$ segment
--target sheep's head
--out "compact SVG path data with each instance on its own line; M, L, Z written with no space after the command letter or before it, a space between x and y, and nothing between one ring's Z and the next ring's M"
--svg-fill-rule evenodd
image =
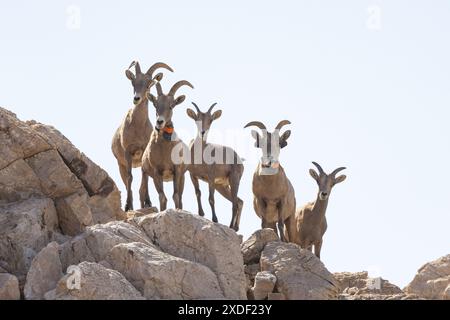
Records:
M310 174L317 183L319 187L319 200L327 200L330 194L333 187L337 184L344 181L346 179L346 175L341 175L337 177L336 176L337 173L347 168L344 167L340 167L336 169L330 174L326 174L320 165L315 162L311 162L317 167L318 173L313 169L310 169L309 172Z
M207 134L211 126L212 122L220 117L223 111L218 110L213 113L211 113L212 110L217 103L215 103L209 108L207 112L202 112L194 102L192 102L197 111L197 112L189 108L186 110L189 117L195 120L197 127L199 135L201 136L203 140L206 140Z
M271 168L275 169L279 167L279 160L280 150L286 146L287 146L287 140L292 132L289 129L280 135L281 128L285 125L290 124L290 121L286 120L281 120L278 124L273 132L268 132L265 125L258 121L253 121L247 124L244 128L251 126L257 126L261 131L260 135L256 130L252 130L251 133L253 137L256 141L254 146L262 149L261 166L264 168Z
M147 99L147 93L151 90L149 89L163 78L163 74L159 73L155 76L152 74L159 68L164 68L172 72L173 72L172 68L167 65L167 64L159 62L151 66L146 73L142 73L139 62L133 61L125 72L126 76L131 82L133 87L134 93L133 103L136 105L140 103L145 99ZM135 74L133 74L130 69L134 66L135 68Z
M185 99L184 95L179 96L175 98L176 91L181 87L185 85L194 88L192 84L186 80L182 80L175 83L167 94L163 93L161 85L159 82L156 84L157 92L158 96L156 97L149 93L147 94L149 99L153 104L156 110L156 116L157 118L155 128L158 130L163 129L167 124L171 124L172 120L173 111L174 107L182 103Z

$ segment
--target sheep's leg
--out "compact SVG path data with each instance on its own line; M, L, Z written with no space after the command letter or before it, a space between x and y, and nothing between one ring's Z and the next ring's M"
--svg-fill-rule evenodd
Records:
M284 222L281 216L280 215L278 222L278 229L280 234L280 238L282 242L288 242L288 241L285 236L284 231Z
M166 210L167 206L167 199L164 193L163 186L163 179L161 175L156 172L155 173L153 176L153 178L154 184L159 196L160 207L160 211L162 211Z
M235 172L230 175L230 185L232 208L232 224L230 227L237 231L239 230L239 226L241 213L243 205L243 204L242 200L238 198L239 185L241 176L239 175Z
M126 162L126 166L123 170L124 170L124 174L126 177L126 182L127 198L125 207L125 211L133 210L133 206L132 185L133 178L132 173L132 158L130 153L126 152L125 157Z
M285 232L286 232L288 237L288 241L291 242L299 244L299 242L296 236L297 232L296 227L296 222L295 217L296 216L292 215L286 219L285 224Z
M151 207L152 205L149 195L148 190L148 176L145 172L143 168L142 167L141 173L142 171L142 176L140 190L139 189L140 195L141 208Z
M195 189L196 196L198 205L198 213L200 216L204 216L205 215L202 207L201 200L201 191L199 185L199 181L191 172L190 176Z
M214 178L212 178L212 183L210 178L208 183L209 187L209 202L211 207L212 213L212 221L217 223L218 221L215 210L215 203L214 194L215 190L214 183Z
M173 184L173 194L172 198L174 202L176 210L177 209L181 209L180 206L180 197L179 193L180 181L180 175L179 170L178 168L174 168L173 171L174 171Z
M238 231L240 219L240 214L242 210L243 205L243 201L239 198L237 197L238 212L237 219L236 219L234 215L231 221L230 228L233 228L234 230ZM216 190L225 198L231 202L232 202L232 194L231 189L232 188L221 185L216 185ZM232 227L237 226L237 230Z
M183 171L180 176L179 179L179 187L178 191L179 195L179 209L183 209L182 194L183 196L184 189L185 177L184 173L186 173Z
M317 257L318 258L320 259L320 253L323 241L322 238L320 241L314 244L314 253Z

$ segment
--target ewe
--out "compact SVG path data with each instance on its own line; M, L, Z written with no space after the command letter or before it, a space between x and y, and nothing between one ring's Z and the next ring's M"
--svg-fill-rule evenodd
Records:
M327 228L327 223L325 215L327 207L329 196L333 187L346 179L345 175L336 176L337 173L345 169L345 167L341 167L334 170L331 174L327 175L319 164L315 162L311 162L317 167L319 174L314 170L310 168L309 173L317 183L319 188L316 201L308 203L303 207L297 210L295 214L296 224L296 232L294 238L290 241L298 244L302 247L312 251L312 247L314 244L314 253L320 260L320 253L323 241L323 236Z
M233 149L228 147L205 142L212 122L221 116L222 111L218 110L211 114L211 112L216 103L211 106L206 113L201 112L197 105L192 102L197 111L197 113L191 109L187 109L187 115L196 122L198 131L197 136L190 144L190 164L188 168L195 189L198 205L199 215L204 217L204 213L201 202L201 193L199 185L199 179L208 183L209 187L209 201L212 211L212 221L218 222L215 210L214 193L216 189L223 196L232 203L232 219L229 227L238 232L243 202L238 196L239 185L243 173L244 167L241 159Z

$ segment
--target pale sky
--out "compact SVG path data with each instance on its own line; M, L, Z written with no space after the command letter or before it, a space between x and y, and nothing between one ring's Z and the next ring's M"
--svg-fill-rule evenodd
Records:
M246 161L239 194L244 201L240 232L246 238L261 226L252 206L251 179L261 152L254 148L249 129L242 128L250 120L261 120L271 129L282 119L290 119L292 132L288 146L281 151L281 162L295 189L298 207L315 199L318 188L308 173L312 161L318 161L328 172L339 166L346 166L347 180L333 189L327 213L328 230L324 237L322 260L331 272L369 270L373 276L379 275L402 287L408 283L422 264L450 253L450 197L448 184L450 180L449 110L450 104L450 2L443 0L430 1L392 0L316 1L124 1L114 4L110 1L0 1L0 105L14 111L23 120L33 119L57 127L81 150L111 174L122 192L123 202L126 194L115 159L110 149L112 136L132 103L132 86L123 72L134 58L145 68L158 61L166 62L176 70L173 74L166 72L162 83L165 90L178 80L188 79L196 89L183 88L178 92L187 96L186 101L175 109L174 126L187 143L195 135L195 123L185 115L193 100L204 110L216 101L223 114L214 124L208 140L233 146ZM216 206L220 222L228 225L231 219L231 205L216 192ZM184 208L196 214L198 210L190 178L186 176ZM206 184L202 184L203 204L207 217L211 219ZM135 207L138 207L139 170L134 170ZM158 197L150 180L150 196L154 205L159 206ZM168 182L164 187L171 207L172 186ZM154 108L150 106L150 120L155 123Z

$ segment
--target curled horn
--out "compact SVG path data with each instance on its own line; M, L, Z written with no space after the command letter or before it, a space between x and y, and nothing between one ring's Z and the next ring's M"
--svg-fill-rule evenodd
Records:
M153 78L153 73L159 68L164 68L172 72L174 72L172 68L166 64L161 62L157 62L150 67L146 73L148 75L152 78Z
M291 124L292 123L288 120L283 120L279 122L275 129L275 130L279 130L285 125Z
M139 62L136 61L135 66L135 70L136 74L142 73L141 72L141 70Z
M259 121L254 121L250 122L246 125L243 127L246 128L251 126L255 126L262 130L267 130L266 126L261 122Z
M209 114L217 103L213 103L209 109L208 108L208 112Z
M192 102L192 103L196 109L198 113L202 113L201 112L199 108L196 104L197 103Z
M336 174L341 171L347 168L345 167L340 167L336 169L330 174L330 176L335 177Z
M174 96L177 90L184 85L186 85L194 89L194 86L189 82L185 80L180 80L182 81L179 81L173 85L168 94L169 95Z
M320 174L325 174L324 171L321 166L317 163L313 161L312 164L316 166Z

